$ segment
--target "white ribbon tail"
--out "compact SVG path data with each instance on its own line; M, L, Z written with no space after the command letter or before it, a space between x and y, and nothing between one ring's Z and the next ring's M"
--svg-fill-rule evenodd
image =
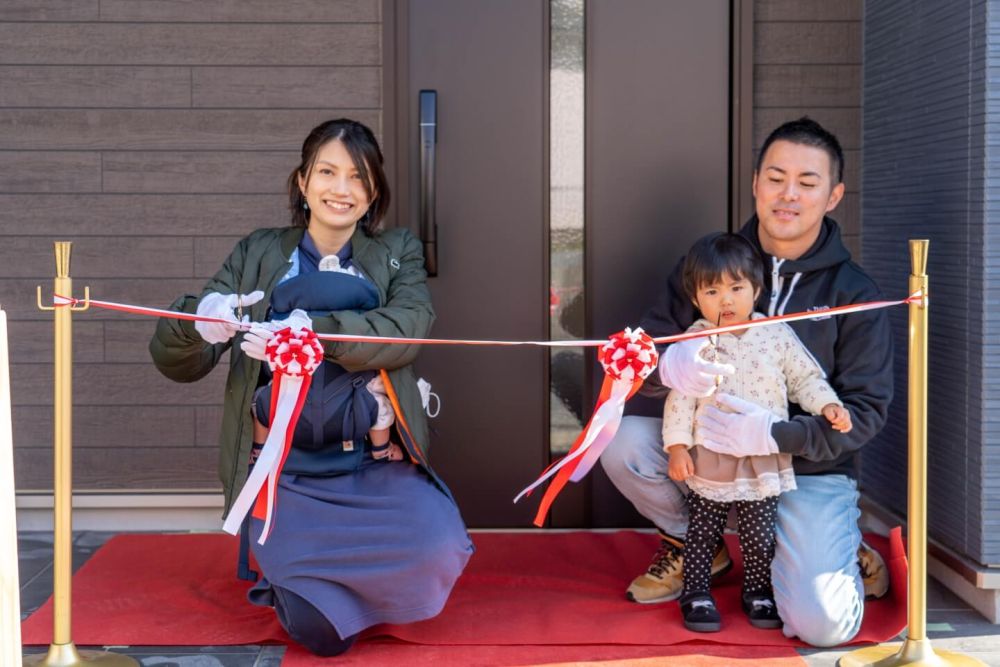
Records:
M601 429L596 435L586 454L569 478L573 482L577 482L584 478L593 467L616 433L620 424L626 400L632 387L632 382L624 380L615 380L608 400L600 409L608 414Z
M608 399L597 410L589 423L585 438L577 449L571 452L548 470L534 482L519 493L514 499L515 503L541 485L556 474L561 468L585 454L599 434L609 422L616 419L620 420L623 407L624 398L627 394L631 383L616 380Z
M223 526L223 530L233 535L237 534L244 519L254 506L258 493L266 481L268 485L268 503L264 529L258 542L263 545L268 533L272 516L273 500L277 479L277 468L280 463L289 423L297 401L303 378L285 375L280 382L277 403L271 422L269 433L252 471L236 499Z

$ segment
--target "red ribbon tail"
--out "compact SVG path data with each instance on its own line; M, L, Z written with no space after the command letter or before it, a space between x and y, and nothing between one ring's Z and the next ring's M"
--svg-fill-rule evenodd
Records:
M565 466L553 477L543 496L534 520L534 525L542 527L552 503L565 486L570 477L582 459L578 459ZM593 414L596 414L601 405L607 401L610 396L613 383L612 379L606 374L591 418L573 443L567 455L577 450L584 440L593 420ZM546 469L547 472L557 461L549 465Z
M307 393L312 379L312 375L305 375L298 394L293 412L289 421L284 440L282 455L275 472L275 477L280 477L281 471L289 454L296 425L304 405ZM253 517L264 520L267 514L267 500L268 486L266 481L258 493L252 513ZM270 411L272 425L273 423L281 382L282 373L275 373L272 388ZM276 505L277 498L275 497L272 507Z
M575 461L563 467L554 477L547 488L541 500L540 505L533 522L536 527L543 527L548 512L555 499L564 487L580 461Z

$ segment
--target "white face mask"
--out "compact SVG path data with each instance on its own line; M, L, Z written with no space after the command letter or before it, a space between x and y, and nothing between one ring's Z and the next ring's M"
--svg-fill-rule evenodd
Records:
M431 391L431 384L422 378L417 379L418 390L421 396L422 407L430 418L434 418L439 414L441 406L441 399L437 394ZM435 406L433 412L430 408L431 398L435 399Z

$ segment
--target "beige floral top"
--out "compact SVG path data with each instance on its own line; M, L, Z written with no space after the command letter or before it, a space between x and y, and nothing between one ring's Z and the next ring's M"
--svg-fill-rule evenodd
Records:
M717 350L710 346L703 351L706 360L735 365L735 375L723 377L718 393L734 395L767 408L783 421L788 419L788 402L793 401L812 414L819 414L827 404L842 405L819 365L787 324L777 323L745 330L740 336L731 333L718 335ZM695 424L706 405L713 402L713 397L694 399L672 391L665 402L662 434L665 448L679 443L692 448L696 474L686 480L689 488L703 497L721 502L764 499L796 488L790 454L746 457L736 457L716 453L699 446L694 440ZM700 318L687 331L705 330L714 326L706 320ZM765 316L754 312L753 320Z

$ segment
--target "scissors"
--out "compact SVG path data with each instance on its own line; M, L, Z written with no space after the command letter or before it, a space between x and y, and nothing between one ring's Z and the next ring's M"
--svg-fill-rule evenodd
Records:
M717 333L709 336L710 345L713 347L713 363L719 364L719 353L718 342L719 334ZM722 375L716 375L715 378L716 394L718 393L718 389L721 385L723 379ZM722 315L720 311L717 321L716 328L721 327L721 319Z

